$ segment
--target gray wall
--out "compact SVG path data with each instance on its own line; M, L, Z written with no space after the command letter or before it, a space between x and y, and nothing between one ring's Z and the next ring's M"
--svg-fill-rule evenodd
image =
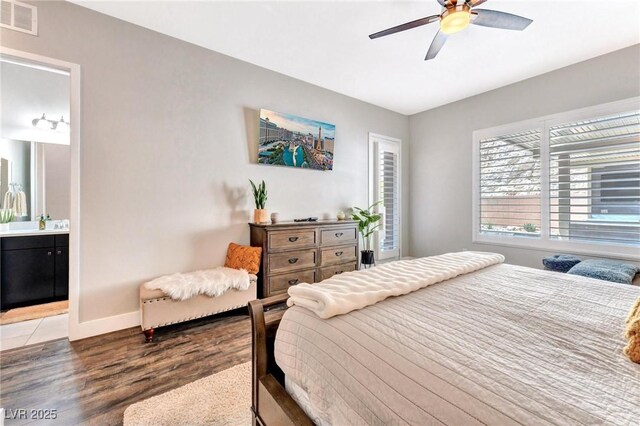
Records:
M188 44L69 3L38 2L39 37L1 29L1 45L82 65L81 204L81 321L103 318L137 310L139 283L163 274L222 265L228 242L248 243L248 224L253 207L248 195L248 179L265 180L269 190L268 211L278 211L283 218L317 215L334 217L338 210L367 203L368 131L408 140L408 117ZM255 165L258 133L258 109L263 107L336 124L335 171L325 172ZM408 144L404 144L404 157L408 165ZM403 181L408 185L407 171ZM405 204L405 224L408 210Z
M66 219L70 218L70 172L71 168L70 161L70 145L49 144L40 144L44 151L44 159L45 165L44 169L45 183L45 213L55 220Z
M507 262L540 268L542 256L547 254L540 251L472 243L472 131L632 97L640 95L640 44L627 48L498 89L421 113L410 117L411 155L409 162L411 206L409 227L411 231L410 252L414 257L468 249L500 252L507 256Z

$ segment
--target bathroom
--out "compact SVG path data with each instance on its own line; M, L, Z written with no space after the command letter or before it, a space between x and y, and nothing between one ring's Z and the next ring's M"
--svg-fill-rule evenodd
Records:
M0 154L0 350L66 337L68 332L69 224L70 210L70 80L67 72L3 56L0 60L1 117Z

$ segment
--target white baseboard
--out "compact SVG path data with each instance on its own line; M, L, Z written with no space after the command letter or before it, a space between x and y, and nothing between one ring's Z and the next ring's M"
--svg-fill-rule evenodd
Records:
M75 330L69 329L69 340L73 341L108 333L141 325L140 324L140 311L135 311L127 313L84 322L80 322Z

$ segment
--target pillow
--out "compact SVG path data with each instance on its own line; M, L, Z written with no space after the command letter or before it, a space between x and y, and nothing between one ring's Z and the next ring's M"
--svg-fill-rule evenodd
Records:
M572 267L581 262L581 260L579 257L572 255L556 254L558 255L548 256L543 258L542 262L546 269L554 271L561 272L565 273L569 271Z
M260 268L262 248L260 247L244 246L233 243L230 243L228 247L226 258L224 266L235 269L244 269L251 274L257 274Z
M636 273L640 269L634 265L614 260L600 259L590 259L581 262L570 269L567 274L584 276L618 283L631 284Z
M640 363L640 297L639 297L629 313L626 323L626 329L625 336L628 340L627 344L624 349L625 354L632 362Z

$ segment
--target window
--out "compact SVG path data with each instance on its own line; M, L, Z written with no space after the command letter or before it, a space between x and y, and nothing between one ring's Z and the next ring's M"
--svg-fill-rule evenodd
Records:
M474 201L473 205L474 241L546 249L599 254L603 253L635 259L640 258L640 122L639 99L624 101L505 126L474 132Z
M401 235L400 226L400 140L370 133L370 196L371 204L381 202L377 207L377 212L382 214L382 225L374 240L376 251L376 258L381 260L400 256Z
M541 170L540 157L540 130L530 130L522 132L480 140L480 227L481 233L498 235L502 234L526 236L540 236L541 206L540 201L541 187L540 174Z

